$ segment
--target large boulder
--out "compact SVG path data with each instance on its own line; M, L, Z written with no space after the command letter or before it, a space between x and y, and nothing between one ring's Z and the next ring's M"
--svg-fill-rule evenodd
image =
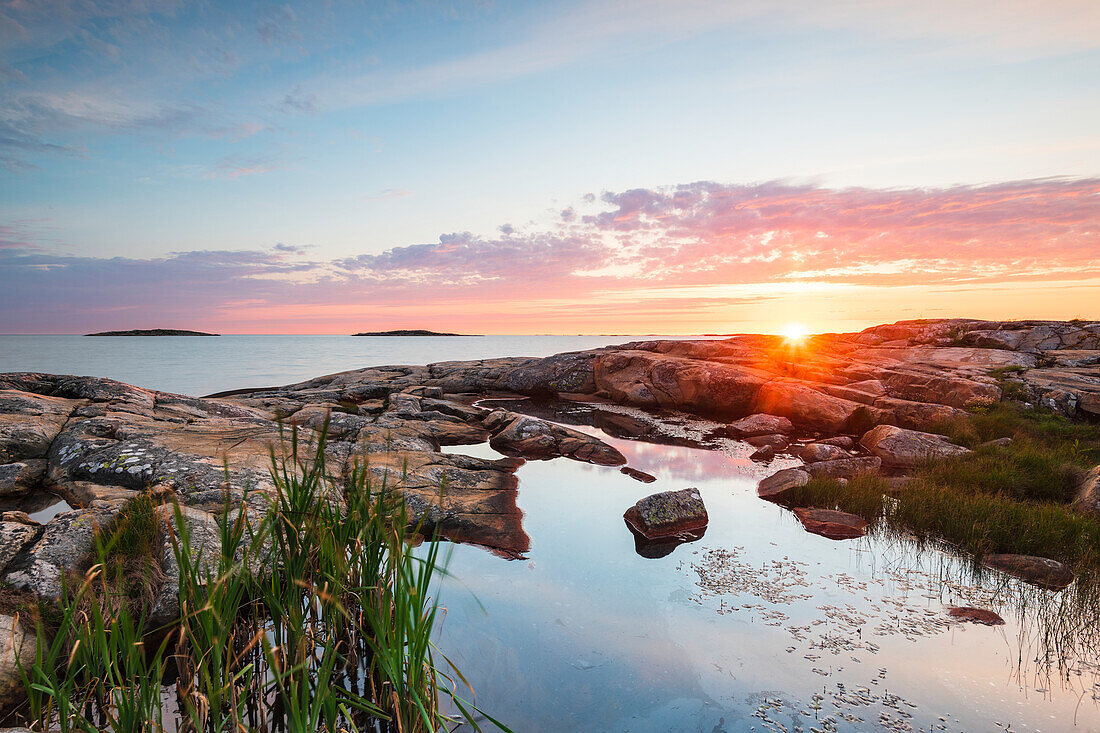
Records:
M1003 572L1040 587L1051 590L1061 590L1071 584L1075 577L1071 569L1059 562L1052 559L1034 556L1014 554L993 554L984 556L982 563L985 567Z
M690 488L682 490L657 493L642 499L624 513L624 518L635 531L650 539L672 536L682 532L697 531L707 525L708 519L707 512L698 489Z
M595 360L594 375L597 388L619 403L642 407L676 409L714 417L735 417L751 412L759 389L767 380L767 375L755 369L707 361L684 358L638 350L602 352Z
M561 393L573 393L590 394L596 391L596 382L594 372L595 355L591 352L576 352L561 354L535 360L508 372L501 381L503 387L514 392L527 395L553 395Z
M907 400L948 405L957 408L964 408L972 405L987 404L1001 399L1001 389L993 380L983 381L950 376L935 372L905 369L892 371L884 375L881 381L891 396Z
M31 542L36 538L39 532L38 527L18 521L5 521L0 522L0 578L7 569L12 560ZM5 511L4 516L15 519L15 513Z
M45 456L52 442L62 428L72 412L80 403L71 400L26 392L20 390L0 389L0 463L10 463L29 458L41 458Z
M889 397L882 397L875 400L874 407L887 416L882 422L913 430L924 430L949 421L964 417L968 414L963 410L947 405L928 403Z
M111 522L117 512L117 507L96 501L99 506L59 514L43 527L40 533L10 561L0 580L18 590L30 591L41 598L57 602L61 598L63 585L71 574L84 572L90 564L97 531Z
M863 435L859 443L873 455L879 457L885 466L895 468L913 468L930 459L957 457L971 453L967 448L950 443L947 439L940 435L901 428L889 425L879 425Z

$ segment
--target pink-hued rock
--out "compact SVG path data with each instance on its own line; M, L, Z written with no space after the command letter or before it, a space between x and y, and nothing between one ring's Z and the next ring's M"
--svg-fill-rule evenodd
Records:
M971 453L967 448L950 443L943 436L886 425L879 425L862 436L860 445L874 455L880 458L885 466L901 468L913 468L930 459L955 457Z
M808 483L811 477L809 473L801 468L788 468L780 471L758 482L757 492L759 497L768 500L782 503L786 494L793 490Z
M997 626L1004 625L1005 621L996 613L990 610L971 607L948 607L947 610L949 616L958 620L990 626Z
M818 462L805 465L804 470L813 476L822 476L840 479L850 479L862 474L877 473L882 465L881 459L876 456L862 456L851 458Z
M1100 464L1089 470L1082 479L1073 505L1075 509L1084 513L1096 515L1100 515Z
M616 449L593 436L565 427L527 416L515 415L513 419L498 429L489 440L490 446L506 455L535 460L541 460L564 456L580 461L608 466L618 466L626 463L625 457Z
M795 424L834 433L842 432L861 415L867 416L869 408L865 405L826 394L805 383L788 380L772 380L760 388L756 403L757 410L770 414L786 417Z
M624 466L619 469L621 473L641 482L646 483L654 483L657 479L653 476L645 472L626 466Z
M1071 584L1076 576L1066 565L1052 559L1034 556L1013 554L992 554L984 557L982 563L985 567L1003 572L1040 587L1052 590L1061 590Z
M863 518L856 515L834 510L815 508L796 507L792 510L807 531L834 540L851 539L865 536L868 524Z

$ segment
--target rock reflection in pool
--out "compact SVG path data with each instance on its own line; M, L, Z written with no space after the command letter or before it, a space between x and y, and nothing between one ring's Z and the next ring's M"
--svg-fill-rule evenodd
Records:
M920 554L911 543L872 536L840 542L809 534L788 510L756 498L755 484L764 474L793 463L759 467L749 461L750 445L713 451L615 438L585 426L619 449L632 465L658 478L646 486L613 469L567 461L531 462L519 469L519 503L531 541L530 562L508 562L472 546L454 546L440 598L447 611L437 643L472 682L476 703L518 731L622 731L877 730L993 730L998 729L1100 731L1100 667L1085 635L1098 631L1096 617L1075 616L1077 651L1050 649L1033 608L1026 615L1015 601L1015 581L989 576L971 579L971 566L931 549ZM623 531L622 510L652 492L698 486L711 518L705 537L662 557L639 556L632 536ZM947 606L988 608L1004 616L1005 626L966 625L948 616ZM1029 589L1051 608L1077 585L1061 593ZM716 558L711 586L703 587L697 568ZM447 450L493 457L488 446L466 446Z
M0 512L9 511L16 511L25 512L32 521L44 524L60 513L69 511L73 508L59 496L50 492L39 490L35 490L23 497L5 497L0 500Z
M699 540L705 535L706 530L705 526L698 529L682 531L672 535L651 539L635 529L631 523L624 519L624 523L634 537L635 543L635 552L641 557L653 559L665 557L672 553L678 546Z

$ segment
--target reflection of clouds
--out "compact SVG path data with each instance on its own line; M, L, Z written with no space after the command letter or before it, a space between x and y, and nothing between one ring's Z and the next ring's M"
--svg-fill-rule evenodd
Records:
M723 478L738 478L755 481L780 469L800 463L797 459L779 460L769 464L757 464L747 457L757 449L746 444L734 441L721 441L724 450L711 450L614 438L598 428L584 425L568 425L573 429L599 438L619 450L627 459L627 465L662 478L693 482Z

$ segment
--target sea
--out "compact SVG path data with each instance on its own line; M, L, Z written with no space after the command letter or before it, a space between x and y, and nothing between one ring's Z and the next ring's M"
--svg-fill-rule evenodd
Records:
M229 335L213 337L92 337L73 335L0 335L0 373L26 371L105 377L142 387L192 396L203 396L233 389L280 386L327 374L379 365L419 365L443 361L518 356L543 356L651 338L700 338L687 336L509 335L438 337L354 337L343 335Z

